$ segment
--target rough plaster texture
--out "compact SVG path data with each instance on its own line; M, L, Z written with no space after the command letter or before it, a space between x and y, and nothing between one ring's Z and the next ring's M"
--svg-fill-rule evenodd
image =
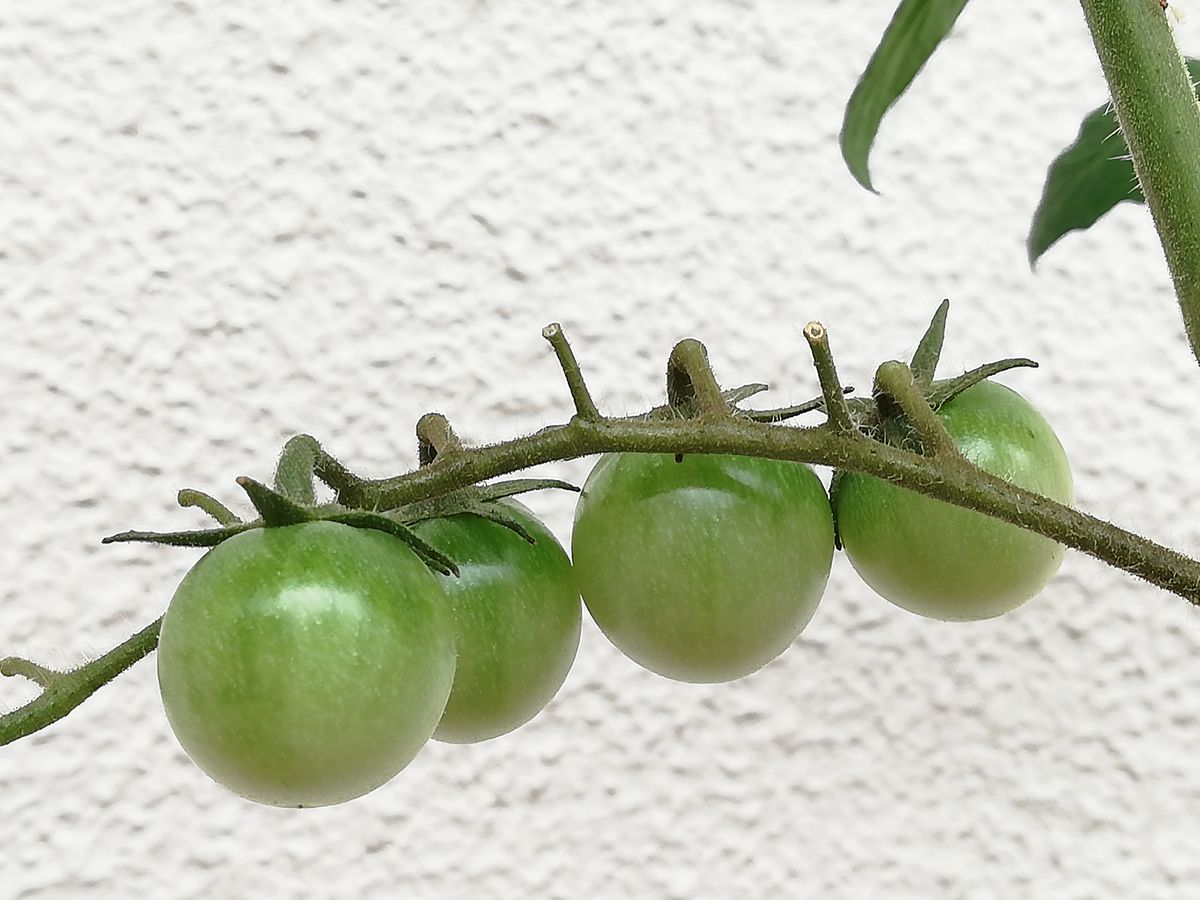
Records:
M0 5L0 573L0 649L66 665L106 649L161 611L194 553L96 544L101 535L132 526L169 528L200 521L171 504L176 488L193 484L235 499L235 474L267 475L284 436L307 429L368 473L412 465L411 423L430 407L449 412L469 438L512 436L568 415L567 395L537 329L552 318L564 321L607 409L626 412L658 399L665 351L685 333L704 338L727 381L766 379L792 401L816 391L798 328L812 316L829 323L847 379L865 385L874 362L909 350L938 299L954 298L948 367L1013 353L1039 356L1045 367L1009 378L1053 419L1076 466L1079 504L1185 549L1200 545L1195 369L1145 212L1129 206L1054 250L1031 275L1022 243L1046 166L1105 92L1075 3L977 3L882 132L875 168L878 198L855 187L834 144L843 105L893 3L690 2L186 2L47 0ZM392 784L355 804L300 813L256 807L222 792L184 758L160 713L152 661L141 664L49 731L0 750L0 898L734 898L1168 898L1200 893L1200 768L1194 762L1200 723L1200 618L1183 603L1075 554L1043 596L1004 620L968 626L923 622L875 598L839 558L824 606L795 647L755 677L719 687L676 685L636 669L589 627L570 680L550 709L519 733L479 746L432 745ZM570 499L546 495L532 501L561 536L569 533ZM25 684L4 681L0 707L32 696ZM552 467L578 480L585 464Z

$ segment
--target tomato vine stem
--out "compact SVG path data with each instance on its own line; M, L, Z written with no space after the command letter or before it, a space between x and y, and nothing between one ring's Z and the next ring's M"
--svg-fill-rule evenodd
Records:
M710 366L706 347L695 339L685 339L676 344L670 355L667 368L667 393L669 406L676 411L695 410L701 417L720 420L729 416L729 405L722 393Z
M43 692L27 704L0 717L0 746L29 735L64 717L102 686L157 648L161 616L127 640L100 657L68 672L57 673L43 685ZM30 662L13 656L0 661L0 674L31 676Z
M906 365L897 361L887 361L878 366L875 380L877 392L883 393L895 403L918 435L926 452L933 457L950 460L963 458L956 444L920 390L913 371Z
M552 323L543 329L542 335L552 346L563 372L579 417L588 420L600 419L600 413L587 386L572 348L560 324Z
M567 379L578 411L568 423L548 426L531 435L483 446L463 446L455 439L452 452L438 454L414 471L384 479L365 479L354 474L307 434L289 440L285 453L333 489L344 512L321 515L334 521L374 517L367 527L403 531L384 514L404 506L429 501L486 480L546 463L605 453L729 454L805 462L873 476L904 488L1014 524L1082 551L1200 606L1200 562L1108 522L1023 489L970 464L958 454L934 453L938 423L910 368L902 363L883 364L878 380L923 437L926 455L874 440L855 427L829 351L827 332L816 322L805 329L822 385L823 398L792 409L827 409L828 422L803 428L781 424L772 411L756 413L736 409L736 401L757 391L759 384L721 393L699 343L685 344L689 368L676 386L677 398L701 406L682 380L696 373L706 402L699 417L665 415L661 409L626 418L578 415L580 396L590 396L576 365ZM44 691L30 703L0 717L0 746L32 733L65 716L93 692L155 649L160 619L155 621L113 650L71 672L55 673L15 656L0 661L0 675L23 675L44 684ZM209 546L256 523L236 523L209 532L194 532L193 546ZM250 494L273 511L289 498L270 496L264 486L242 479ZM450 441L449 422L427 416L425 438ZM164 536L130 531L105 540L153 540ZM555 348L566 371L573 357L562 352L566 337ZM724 414L707 414L716 397L723 404Z
M828 333L822 323L813 321L805 326L803 333L812 354L823 396L824 406L830 425L840 432L858 434L846 398L837 374L828 338Z
M418 454L419 464L423 466L429 464L440 455L457 452L462 449L462 444L446 417L437 413L427 413L420 418L416 426L416 433L418 440Z

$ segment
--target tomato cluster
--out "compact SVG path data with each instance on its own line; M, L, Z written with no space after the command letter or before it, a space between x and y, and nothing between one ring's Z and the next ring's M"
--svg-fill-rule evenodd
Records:
M246 530L219 543L185 576L163 620L158 660L161 694L170 724L187 753L216 780L248 798L273 805L306 806L343 802L382 785L408 764L428 739L470 743L500 736L530 720L555 696L576 656L583 604L610 641L632 660L661 675L690 682L722 682L752 673L786 650L813 617L829 576L837 536L862 579L885 598L914 613L946 620L980 620L1012 610L1042 588L1062 561L1062 546L1030 532L860 474L840 473L832 501L814 471L804 464L726 455L613 454L600 457L582 489L571 538L573 562L544 525L516 501L491 501L507 523L469 512L424 518L411 526L419 539L457 565L457 575L436 575L409 545L384 531L322 521ZM984 380L941 404L937 414L964 456L980 468L1058 501L1071 502L1071 472L1054 432L1028 402L1008 389Z

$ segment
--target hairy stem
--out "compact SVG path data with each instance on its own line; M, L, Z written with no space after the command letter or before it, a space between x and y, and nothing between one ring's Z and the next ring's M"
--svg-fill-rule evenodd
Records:
M848 433L857 433L852 418L845 396L845 392L838 377L825 327L819 322L814 321L807 324L804 329L804 336L809 345L823 394L824 404L829 422L837 430Z
M425 413L417 423L416 430L418 441L418 457L420 465L429 465L441 454L457 452L462 449L462 444L446 417L437 413Z
M693 339L684 339L677 344L670 355L667 372L667 391L669 405L676 410L683 410L691 407L702 417L721 418L729 416L729 408L710 366L706 349L702 343Z
M425 465L402 476L373 480L358 477L307 436L292 439L311 451L314 472L334 490L345 511L324 518L388 531L407 541L432 564L453 572L453 562L423 545L397 521L384 514L493 478L546 463L610 452L728 454L805 462L878 477L901 487L1006 521L1078 549L1200 606L1200 562L1102 520L1023 489L979 469L955 453L908 366L887 362L878 370L877 385L897 403L934 452L924 456L871 439L855 426L832 362L826 331L816 322L804 329L820 378L828 422L817 427L795 428L731 414L698 342L682 342L673 353L668 374L669 392L676 403L697 406L700 418L665 417L652 414L617 418L575 415L568 424L549 426L531 435L492 445L465 447L458 443L444 418L432 415L422 419ZM27 705L0 717L0 746L53 723L156 646L161 618L109 653L69 673L60 673L19 658L0 659L0 675L24 675L43 685L43 693ZM266 521L303 521L317 513L246 477L239 480ZM211 531L164 536L207 545L255 524L245 523ZM569 379L576 402L586 391L581 377ZM454 451L435 456L431 439ZM107 540L138 539L139 533L126 533Z
M888 361L879 366L876 377L876 390L885 394L898 406L919 437L927 455L944 458L962 458L959 450L943 424L923 395L912 370L904 364L897 361Z
M0 675L25 675L43 686L43 691L38 697L13 712L0 716L0 745L4 745L33 733L60 719L93 694L97 689L146 656L157 647L162 618L159 618L124 642L100 657L76 669L64 673L51 672L26 660L14 657L0 660Z
M593 420L599 417L599 412L587 386L572 348L559 323L553 323L543 328L542 335L553 348L568 385L577 413L581 418Z
M1200 361L1200 149L1200 110L1188 73L1160 4L1154 0L1080 0L1110 90L1116 115L1131 153L1133 164L1162 243L1193 352Z
M872 475L911 490L1007 521L1089 554L1200 606L1200 562L1107 522L1025 490L956 459L927 457L865 438L857 431L843 432L830 425L796 428L755 422L743 417L706 421L673 420L653 421L630 417L587 422L578 419L513 441L471 448L439 465L381 481L360 479L343 485L340 499L349 505L388 509L531 466L606 452L721 453L792 460Z

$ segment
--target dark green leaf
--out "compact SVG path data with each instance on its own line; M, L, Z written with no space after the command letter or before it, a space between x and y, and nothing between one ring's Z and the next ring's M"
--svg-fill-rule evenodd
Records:
M1092 111L1084 120L1075 141L1052 163L1048 171L1041 199L1034 215L1027 241L1027 250L1031 266L1055 243L1070 231L1087 229L1121 201L1144 202L1124 138L1120 133L1115 114L1107 104ZM1200 60L1191 59L1186 62L1193 84L1200 79Z
M938 45L946 37L968 0L903 0L900 5L860 79L847 105L840 139L843 156L851 172L861 185L873 191L869 170L869 153L884 114L911 83Z

